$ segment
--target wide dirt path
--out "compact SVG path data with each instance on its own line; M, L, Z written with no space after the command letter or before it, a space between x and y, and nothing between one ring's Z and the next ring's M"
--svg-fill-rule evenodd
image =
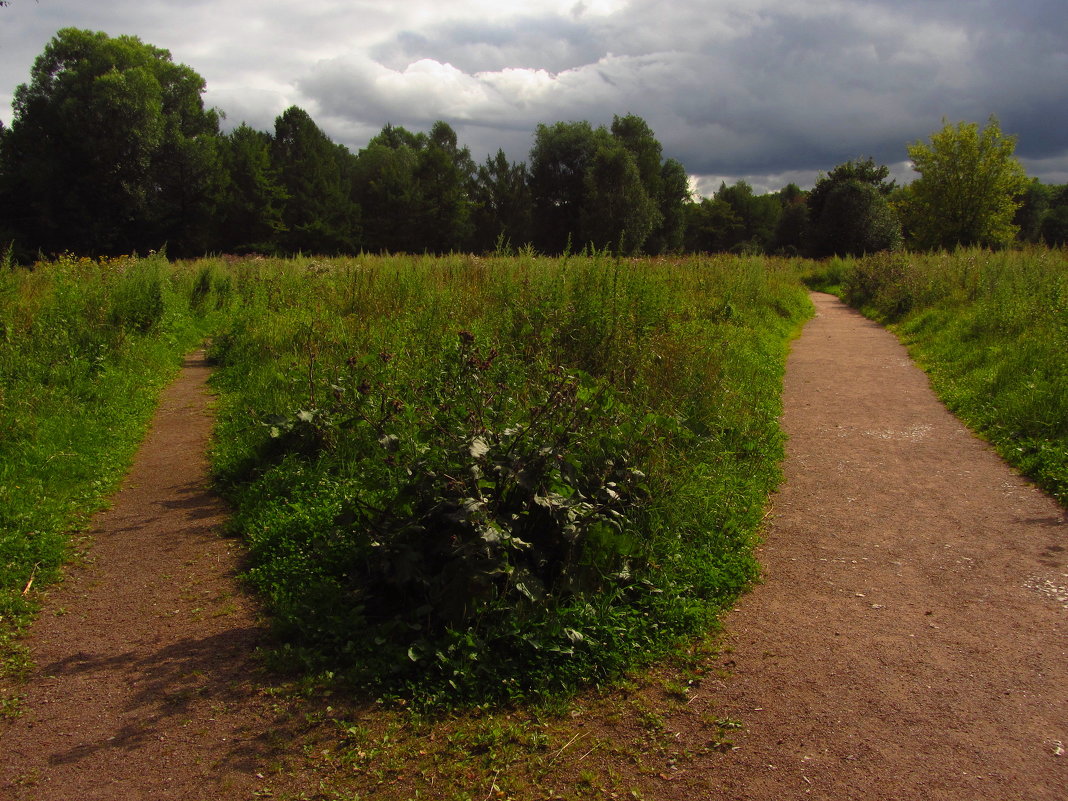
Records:
M717 715L744 721L747 731L734 741L738 748L713 762L703 776L684 776L671 795L677 799L877 799L1063 801L1068 798L1068 531L1064 510L1015 474L943 408L895 338L830 296L816 294L817 315L794 345L787 369L784 424L789 436L785 483L774 501L774 518L761 554L765 579L726 620L734 672L716 706Z
M24 688L23 715L0 723L0 799L36 799L40 801L100 801L246 798L262 783L255 774L266 759L286 745L283 731L272 733L272 705L258 690L254 649L265 635L255 610L235 585L239 547L217 533L227 511L207 487L206 451L211 427L205 384L209 370L200 352L188 358L179 379L165 391L148 436L111 508L94 519L93 542L86 564L69 569L65 583L52 589L29 642L37 670Z

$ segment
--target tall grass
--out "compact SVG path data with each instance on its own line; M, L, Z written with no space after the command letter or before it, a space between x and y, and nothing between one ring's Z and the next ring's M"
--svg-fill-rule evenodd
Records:
M971 249L954 253L881 255L844 263L843 298L879 320L890 322L931 377L933 387L950 409L995 446L1002 456L1068 506L1068 250L1035 248L1019 251L988 252Z
M100 508L123 474L153 410L157 392L176 371L181 354L202 338L212 276L175 269L161 257L142 259L130 257L98 261L66 257L28 269L8 266L0 271L0 644L5 642L28 621L39 591L54 579L69 550L69 533L84 527L92 512Z
M706 626L755 574L751 549L767 495L777 482L782 443L777 421L786 342L810 310L790 264L761 259L621 260L604 255L563 258L369 258L235 264L232 285L243 303L214 341L222 412L213 465L237 510L235 524L253 549L250 577L266 598L296 659L381 691L409 692L429 703L545 695L618 672Z

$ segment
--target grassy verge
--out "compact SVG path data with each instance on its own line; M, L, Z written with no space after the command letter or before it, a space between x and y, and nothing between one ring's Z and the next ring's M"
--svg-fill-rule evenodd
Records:
M777 419L786 342L810 311L790 264L766 260L715 259L623 261L604 256L548 260L524 258L397 258L251 263L232 267L235 291L243 304L216 339L222 409L214 469L238 511L234 523L252 549L251 579L270 605L292 659L312 670L329 671L356 685L430 706L550 697L605 678L665 653L681 639L703 631L756 573L751 550L768 492L777 484L782 445Z
M967 251L929 255L909 254L881 255L837 264L843 297L870 316L891 325L930 376L933 387L950 409L975 431L991 442L1005 459L1068 507L1068 250L1037 248L1002 252Z
M3 675L14 676L25 666L24 654L17 646L17 636L36 610L40 591L56 578L63 561L79 550L79 540L69 535L83 531L92 513L102 506L123 475L151 415L157 393L177 369L180 355L201 339L209 307L214 301L210 276L175 269L162 258L94 260L67 258L26 269L8 266L0 272L0 655Z

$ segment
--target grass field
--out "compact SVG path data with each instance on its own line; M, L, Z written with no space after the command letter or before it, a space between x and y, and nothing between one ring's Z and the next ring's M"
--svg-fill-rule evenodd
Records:
M222 407L215 467L237 511L234 524L253 550L252 581L269 603L295 661L313 670L328 670L377 693L402 693L432 704L541 697L604 679L666 652L678 639L702 632L756 573L751 550L783 451L777 418L786 344L810 310L791 263L760 259L621 260L602 255L577 258L370 258L235 265L235 289L244 303L214 340Z
M25 666L15 638L64 561L80 551L85 524L116 486L145 428L157 395L186 351L210 335L221 407L213 463L219 485L236 507L233 525L252 551L249 579L268 604L285 646L277 657L313 675L327 674L382 697L413 697L428 706L553 697L656 658L714 626L715 615L756 575L752 549L783 450L777 422L785 349L810 311L799 276L837 291L902 335L950 407L1063 503L1068 494L1068 284L1065 250L895 254L817 264L742 257L628 260L601 254L565 258L387 257L276 260L219 258L174 264L159 256L95 261L73 258L0 272L0 636L8 676Z

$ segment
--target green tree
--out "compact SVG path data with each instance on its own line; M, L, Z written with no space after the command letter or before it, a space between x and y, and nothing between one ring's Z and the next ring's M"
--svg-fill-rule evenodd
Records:
M353 157L347 149L332 142L304 110L293 105L277 118L271 149L271 161L286 197L282 215L283 231L280 238L281 248L288 252L323 253L343 253L358 250L360 239L360 208L352 199L354 172Z
M721 252L729 250L732 245L739 240L739 232L744 231L744 224L729 203L719 197L703 198L700 202L687 204L685 208L686 224L684 242L685 250L692 252Z
M476 169L468 148L459 146L455 132L446 122L437 121L429 134L411 132L404 128L387 124L357 156L357 195L364 210L365 245L369 250L396 252L446 252L468 248L472 237L471 195Z
M889 168L875 163L872 158L844 162L833 169L828 175L820 177L808 197L810 235L808 248L811 255L818 257L833 255L857 255L900 247L902 241L901 224L887 200L897 185L889 177Z
M4 252L6 258L11 256L10 247L16 236L13 220L15 213L15 196L11 188L5 152L8 130L0 119L0 252Z
M145 44L137 38L67 28L59 31L33 65L30 82L15 89L13 122L2 149L7 190L19 199L13 224L26 245L48 252L69 249L92 254L157 248L169 241L173 251L191 250L200 240L211 213L210 205L220 177L217 155L218 115L203 107L204 80L189 67L172 63L170 52Z
M630 253L645 249L655 252L678 247L683 235L685 202L689 197L686 172L678 162L661 160L662 149L648 125L638 116L614 117L610 130L602 126L595 129L587 122L558 122L551 126L539 125L530 155L529 182L531 192L534 241L539 250L552 253L562 252L570 241L573 246L622 247Z
M466 249L471 239L471 205L469 193L476 169L468 148L459 146L456 133L445 121L436 121L418 154L415 175L418 201L415 216L416 229L420 241L413 243L413 249L438 253Z
M982 131L977 123L960 122L955 126L944 121L944 127L932 135L929 144L918 142L907 147L908 155L920 177L911 184L910 201L914 207L910 212L917 244L927 248L952 248L956 246L1002 246L1014 240L1018 229L1013 220L1028 184L1026 173L1014 156L1016 137L1002 134L997 117L991 116Z
M215 238L216 247L229 251L274 251L283 230L282 214L287 197L279 182L278 175L271 162L271 136L243 124L226 136L220 153L227 179L220 198L217 232Z
M1030 181L1021 198L1021 204L1015 213L1013 223L1018 227L1018 237L1021 241L1034 243L1040 241L1042 237L1041 229L1044 220L1049 212L1051 199L1055 190L1053 186L1043 185L1037 178Z
M1050 245L1063 245L1068 244L1068 184L1058 187L1051 187L1050 198L1050 206L1042 221L1040 234L1043 241Z
M621 144L606 142L597 149L586 171L584 196L580 219L583 242L600 249L608 248L631 254L640 250L653 229L660 221L660 215L654 199L647 193L642 181L641 171L633 154Z
M364 242L366 249L375 252L400 252L412 250L412 242L419 235L414 222L418 195L415 177L418 157L425 136L414 134L403 128L387 124L357 156L356 171L356 195L364 213Z
M564 251L569 241L578 246L585 244L579 223L586 193L586 173L599 145L605 138L603 128L598 134L587 121L577 122L557 122L551 126L538 124L529 160L530 186L533 209L533 226L534 244L541 252L558 253Z
M659 225L655 227L645 244L645 251L652 254L680 251L683 247L686 223L686 207L691 198L688 175L684 166L676 159L666 159L662 165L660 171L660 193L657 199L660 220Z
M476 251L485 252L493 250L500 242L517 248L531 242L531 230L532 210L527 168L524 163L511 164L503 150L499 149L495 155L487 158L486 162L478 167L472 188L474 237L473 244Z
M781 208L781 214L775 230L772 245L774 251L782 254L797 255L803 251L809 238L809 213L806 194L796 183L788 183L777 195Z
M782 210L777 196L771 194L755 195L750 185L742 179L730 187L723 182L714 197L728 204L739 224L726 237L722 243L722 250L741 250L762 252L770 249Z

